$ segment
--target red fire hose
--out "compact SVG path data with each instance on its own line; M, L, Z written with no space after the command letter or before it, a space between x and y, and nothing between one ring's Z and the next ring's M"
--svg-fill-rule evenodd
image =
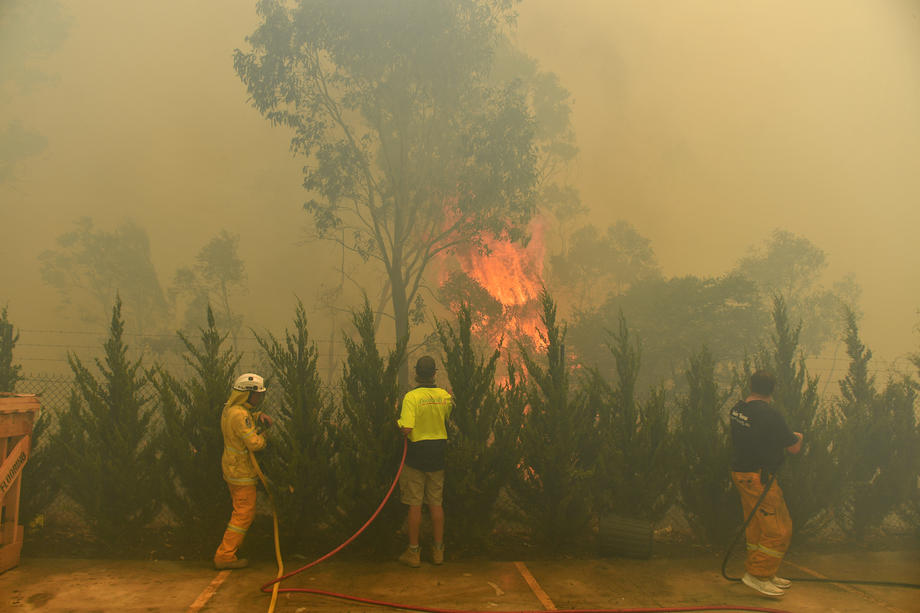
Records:
M302 593L319 595L344 600L390 608L433 613L546 613L541 610L509 611L504 612L450 609L402 604L365 598L327 591L307 588L279 588L280 582L304 571L328 559L348 545L372 523L392 495L404 465L407 449L407 441L404 441L404 448L399 468L389 489L380 504L371 516L351 537L329 552L304 566L286 574L281 574L283 570L278 537L278 526L276 513L274 523L274 533L276 553L279 569L279 576L261 586L260 591L273 594L270 611L274 608L275 601L278 593ZM556 609L557 613L652 613L718 611L746 611L764 613L791 613L781 609L730 605L710 605L686 607L600 609ZM267 492L269 490L257 463L254 463ZM272 499L273 513L274 504Z

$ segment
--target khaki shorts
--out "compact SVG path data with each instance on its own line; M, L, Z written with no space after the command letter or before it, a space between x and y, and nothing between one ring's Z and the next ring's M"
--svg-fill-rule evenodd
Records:
M430 506L442 506L444 477L444 470L429 472L424 472L404 465L399 481L402 503L412 506L420 506L423 501Z

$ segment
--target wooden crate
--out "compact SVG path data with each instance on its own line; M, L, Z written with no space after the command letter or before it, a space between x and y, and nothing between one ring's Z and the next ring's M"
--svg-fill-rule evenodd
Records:
M36 395L2 394L0 398L0 573L18 565L23 542L23 527L19 525L19 505L21 490L21 473L30 453L32 429L40 411L40 402Z

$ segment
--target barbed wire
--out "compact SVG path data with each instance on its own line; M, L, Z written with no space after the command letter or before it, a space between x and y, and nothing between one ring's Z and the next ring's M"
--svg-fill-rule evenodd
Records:
M81 335L99 337L106 337L110 334L108 330L92 331L29 329L16 328L17 333L68 335ZM132 333L124 332L123 336L129 337L158 339L163 338L178 338L177 334L159 333ZM333 339L313 337L312 342L319 344L345 345L345 341L340 338ZM258 343L258 337L246 335L236 335L236 342L243 341L254 343ZM386 347L395 347L396 343L389 341L377 341L378 345ZM25 346L41 346L36 344L18 342L16 347ZM71 345L58 345L65 348ZM193 338L195 333L190 334Z
M16 328L17 332L22 333L69 335L89 335L104 338L109 335L109 330L91 331L28 329ZM16 348L30 347L93 349L98 347L93 345L81 345L34 343L20 341L16 343ZM123 335L141 338L178 338L177 334L127 333ZM313 337L310 342L320 345L326 345L333 344L339 346L345 345L344 339L333 339ZM806 355L806 360L810 362L817 361L838 361L842 358L838 355ZM895 363L906 360L910 361L910 356L906 354L892 359L887 359L872 355L872 361L884 363ZM723 354L723 359L730 360L740 360L753 356L756 352L749 353L735 353ZM258 338L254 336L236 335L236 342L243 341L250 343L258 343ZM388 341L377 341L377 345L384 347L395 347L395 343Z
M913 369L913 364L906 358L898 358L891 360L877 359L873 358L874 363L883 363L874 368L870 368L867 372L871 374L887 374L893 372L898 372L904 369ZM19 353L16 357L16 362L42 362L69 363L68 357L32 357ZM848 369L849 361L843 362L838 358L841 363L838 367L831 368L810 366L806 368L810 374L831 373L839 373ZM182 361L182 357L177 355L161 355L156 358L161 362L169 362L178 363ZM262 355L260 350L239 350L236 352L244 357ZM61 346L61 348L74 349L102 349L95 346ZM806 358L806 363L813 360L834 361L827 358ZM727 356L726 360L739 361L744 358L733 358Z

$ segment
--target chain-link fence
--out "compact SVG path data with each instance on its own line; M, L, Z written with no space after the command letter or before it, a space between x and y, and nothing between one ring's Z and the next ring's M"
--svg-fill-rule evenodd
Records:
M16 384L16 392L24 394L35 394L40 396L43 410L50 410L53 414L67 408L73 387L73 377L57 374L32 374L23 376ZM267 390L264 407L270 411L278 406L282 400L283 391L278 385L270 385ZM230 389L227 393L229 398Z
M73 388L73 378L65 375L50 374L24 375L16 384L16 393L35 394L40 396L43 409L57 411L66 408Z

